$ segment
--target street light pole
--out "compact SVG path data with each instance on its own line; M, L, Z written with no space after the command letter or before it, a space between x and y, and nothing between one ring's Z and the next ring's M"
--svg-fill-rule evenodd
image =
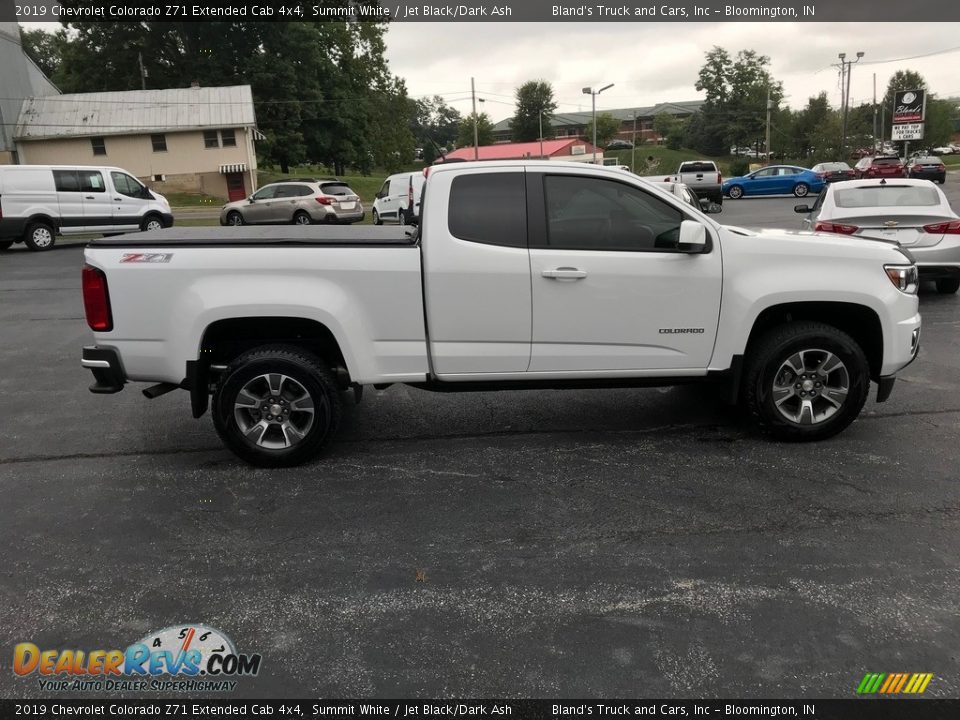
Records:
M471 91L474 132L474 159L476 162L479 158L478 143L478 129L476 109L476 100L474 78L471 76Z
M847 137L847 125L849 105L850 83L850 78L852 70L852 65L858 63L865 53L860 51L856 53L856 60L850 61L845 60L846 54L841 52L838 56L841 62L841 84L845 73L845 91L842 86L843 104L842 129L841 156L845 157Z
M603 87L598 90L594 91L592 87L586 87L582 89L583 94L590 94L592 98L592 114L593 136L592 145L593 143L593 164L596 164L597 135L596 116L596 96L615 85L612 83Z
M544 152L543 143L544 139L542 122L543 118L543 110L540 110L539 115L539 129L540 151L540 159L543 160L544 158Z

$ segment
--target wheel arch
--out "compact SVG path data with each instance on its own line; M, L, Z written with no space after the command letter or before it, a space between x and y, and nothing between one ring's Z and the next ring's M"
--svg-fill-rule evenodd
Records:
M883 362L883 332L881 320L875 310L867 306L855 303L834 301L811 301L807 302L790 302L773 305L761 311L754 321L743 354L748 357L757 340L773 327L787 323L801 320L822 322L848 334L860 345L869 363L871 379L876 380L880 377L880 373Z
M60 225L54 217L47 213L34 213L27 218L23 227L23 233L25 235L30 226L36 223L42 223L50 226L53 230L55 234L59 233Z
M326 362L334 373L340 386L346 388L351 382L350 371L340 344L332 331L325 324L313 319L289 316L248 316L216 320L206 327L201 337L197 361L187 361L185 382L191 394L191 401L194 417L200 417L207 410L211 380L216 376L218 368L227 364L249 350L268 344L280 344L291 345L305 349Z

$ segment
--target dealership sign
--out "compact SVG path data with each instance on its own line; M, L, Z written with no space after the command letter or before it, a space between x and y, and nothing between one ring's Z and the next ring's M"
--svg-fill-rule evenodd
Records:
M906 90L895 92L892 121L894 125L902 123L921 123L924 121L925 109L925 90Z
M916 123L903 123L893 125L891 131L891 141L904 141L919 140L923 139L923 123L918 122Z

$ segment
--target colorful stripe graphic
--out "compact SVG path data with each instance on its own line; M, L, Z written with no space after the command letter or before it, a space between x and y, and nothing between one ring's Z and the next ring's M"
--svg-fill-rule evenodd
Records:
M919 694L924 692L932 679L933 673L866 673L856 690L856 694L872 694L876 693L885 694Z

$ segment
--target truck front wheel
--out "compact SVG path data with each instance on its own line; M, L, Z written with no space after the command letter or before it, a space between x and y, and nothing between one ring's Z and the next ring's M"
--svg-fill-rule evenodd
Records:
M757 341L750 351L744 385L747 404L764 429L780 439L795 441L807 441L828 438L842 431L856 419L866 402L870 384L870 368L863 351L853 338L834 327L819 322L797 321L772 329Z
M227 368L213 398L213 416L215 428L224 443L238 456L250 464L262 467L287 467L297 465L314 457L335 431L340 418L341 402L333 374L319 358L294 346L275 345L257 348L237 358Z

